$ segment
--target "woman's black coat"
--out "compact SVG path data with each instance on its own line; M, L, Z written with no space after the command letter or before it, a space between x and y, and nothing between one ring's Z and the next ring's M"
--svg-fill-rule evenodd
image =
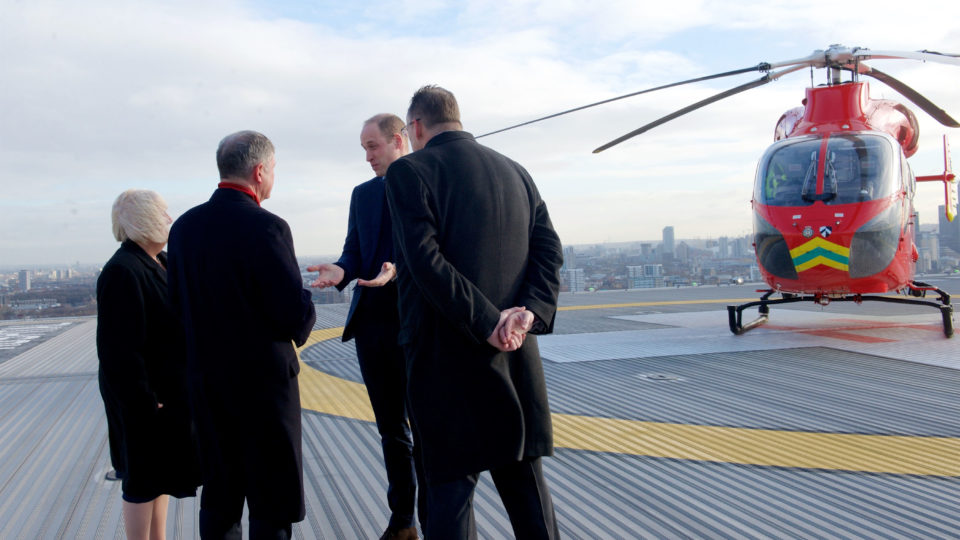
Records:
M149 499L165 493L180 497L194 495L200 478L197 448L187 397L185 367L185 348L182 330L169 305L167 291L166 270L132 241L124 242L104 267L97 283L98 320L97 345L99 360L99 382L107 416L111 459L123 483L123 494L140 499ZM165 266L165 252L158 257Z

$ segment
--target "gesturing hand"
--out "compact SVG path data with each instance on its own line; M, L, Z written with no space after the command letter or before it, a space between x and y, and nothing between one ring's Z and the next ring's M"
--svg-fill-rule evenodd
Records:
M324 288L336 285L341 282L344 276L344 270L338 265L330 263L323 264L307 267L307 272L319 271L318 278L310 284L311 287Z
M380 272L374 279L370 280L358 279L357 284L361 286L372 287L380 287L385 285L394 279L397 273L395 265L391 262L387 261L382 264Z

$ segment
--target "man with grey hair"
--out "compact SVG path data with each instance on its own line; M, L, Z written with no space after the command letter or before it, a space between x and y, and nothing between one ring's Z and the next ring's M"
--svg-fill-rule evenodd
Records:
M544 376L535 336L552 331L559 289L562 248L546 208L529 173L515 161L477 143L472 135L462 130L458 105L452 93L437 86L425 86L415 93L408 108L406 125L414 152L394 162L387 171L386 190L394 231L401 326L400 339L407 359L408 401L422 452L428 495L427 538L477 538L471 500L481 471L490 471L517 538L556 538L559 533L540 458L553 453L552 430Z
M228 135L221 141L216 154L221 181L209 201L186 212L173 224L169 239L168 276L172 305L180 316L186 333L188 372L192 403L201 449L203 484L199 522L201 538L241 538L240 521L245 501L249 510L249 538L290 538L293 524L305 518L301 448L301 414L298 382L299 364L294 345L304 345L316 319L310 292L304 289L294 250L291 232L284 220L259 206L272 194L276 161L273 143L262 134L248 130Z
M387 499L391 515L381 540L413 540L418 537L414 521L417 481L413 438L406 414L406 379L403 353L398 343L399 322L393 251L392 229L384 192L383 176L390 164L409 151L403 121L397 115L382 113L364 121L360 138L368 162L377 176L357 186L352 191L346 239L338 262L307 267L307 271L319 271L318 279L311 284L320 288L334 286L341 290L356 278L357 282L343 332L343 342L354 338L362 377L372 406L381 440L388 484ZM419 507L419 514L424 520L425 510L423 502ZM422 488L420 502L424 501Z

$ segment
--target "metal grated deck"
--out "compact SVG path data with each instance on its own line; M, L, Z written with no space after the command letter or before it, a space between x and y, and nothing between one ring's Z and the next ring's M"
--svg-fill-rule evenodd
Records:
M817 335L827 317L819 311L789 315L775 309L770 320L791 329L762 329L737 337L727 336L723 307L713 303L678 306L580 309L558 313L557 335L540 338L553 413L564 416L557 440L591 439L602 448L606 434L591 431L591 419L621 419L641 426L628 437L654 436L647 426L718 427L736 429L743 452L779 439L753 437L762 434L851 434L871 438L899 435L901 442L940 440L947 453L941 463L960 462L960 366L951 363L956 342L922 329L916 336L886 328L850 331L892 337L892 342L864 343ZM555 500L562 536L573 538L960 538L960 475L873 473L822 468L774 466L560 447L543 465ZM74 321L54 336L0 363L0 538L123 538L119 484L102 479L109 468L105 422L96 381L95 320ZM294 527L297 538L377 538L388 516L378 436L372 422L305 409L303 442L308 518ZM323 339L301 352L306 368L345 381L359 381L352 343ZM474 505L481 538L508 538L513 535L489 477L483 475ZM197 538L197 500L170 501L169 538ZM655 292L627 292L602 296L603 305L657 301ZM319 306L318 329L342 325L346 306ZM585 295L561 295L563 305L588 305ZM867 324L880 314L867 312L841 316ZM707 449L716 442L707 435L692 442ZM859 460L855 443L846 459ZM923 326L926 313L910 320ZM796 448L770 449L788 455ZM719 291L740 297L745 292Z

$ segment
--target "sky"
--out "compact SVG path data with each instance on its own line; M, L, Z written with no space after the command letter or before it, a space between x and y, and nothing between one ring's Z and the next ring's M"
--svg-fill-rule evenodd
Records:
M218 181L214 153L223 135L248 128L270 136L277 149L277 185L264 206L290 223L298 256L337 257L343 247L351 188L373 176L358 139L364 119L383 111L404 117L411 93L424 84L440 84L457 95L465 130L477 135L563 110L666 83L803 56L833 44L887 50L960 52L960 3L952 1L790 2L771 0L638 2L631 0L584 3L564 0L270 1L0 0L0 267L104 263L118 246L111 233L110 208L117 195L128 188L154 189L165 198L173 218L208 199ZM800 104L812 76L805 70L690 114L597 155L591 149L679 108L762 75L751 73L644 95L479 139L483 143L522 163L533 176L564 245L660 239L663 226L673 225L677 239L745 235L752 231L750 200L757 159L771 143L774 125L783 112ZM960 67L915 61L877 60L871 65L905 82L960 119ZM942 135L951 135L959 148L958 129L945 128L914 107L920 122L920 150L911 160L916 174L935 174L943 171ZM935 223L943 188L926 183L916 201L922 223ZM881 83L872 81L871 96L907 101ZM815 84L825 82L823 70L813 73Z

